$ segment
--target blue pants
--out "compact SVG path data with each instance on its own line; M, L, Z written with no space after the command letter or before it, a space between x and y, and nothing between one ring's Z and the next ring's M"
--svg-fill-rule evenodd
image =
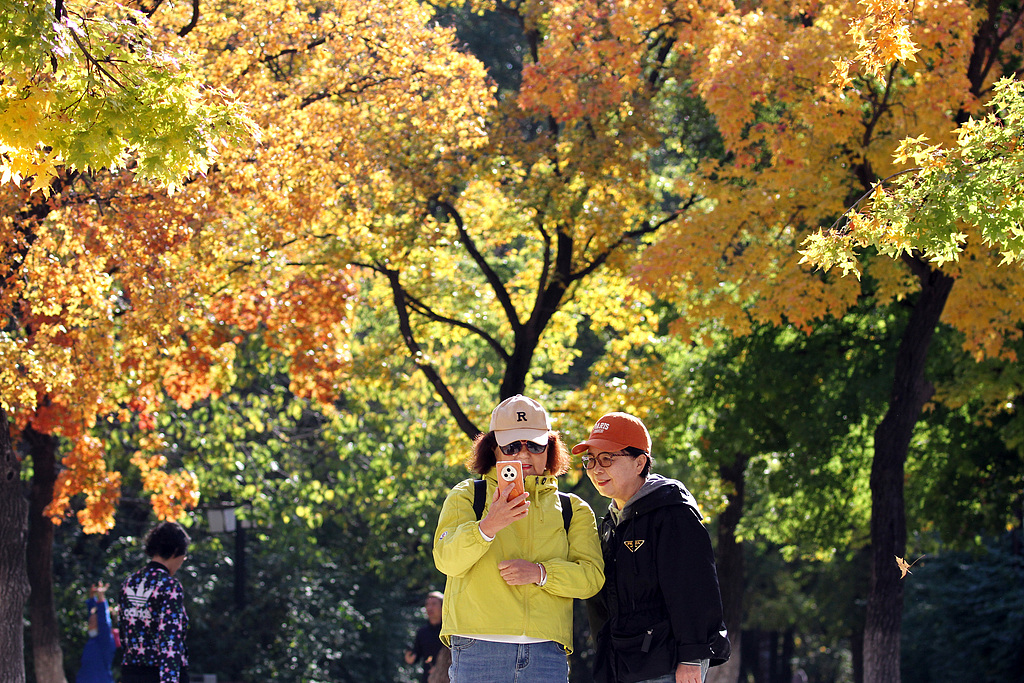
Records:
M640 683L675 683L675 675L673 673L654 679L649 679ZM710 660L706 659L701 661L701 681L705 680L709 666Z
M562 645L551 641L527 644L503 643L479 640L460 636L451 636L452 663L449 672L451 683L555 683L568 681L568 665L566 653Z

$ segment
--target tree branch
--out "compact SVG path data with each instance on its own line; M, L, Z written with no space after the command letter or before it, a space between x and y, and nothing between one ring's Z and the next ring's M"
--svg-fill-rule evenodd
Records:
M461 216L455 207L446 201L435 198L430 201L431 208L442 211L455 222L459 237L473 261L477 264L503 309L514 333L518 332L522 326L514 305L502 280L492 268L477 247L474 241L466 231Z
M152 18L158 8L162 5L164 0L155 0L155 1L152 7L147 9L140 2L140 11L148 17L146 18Z
M453 394L435 368L426 360L422 349L416 340L411 326L405 293L399 282L399 272L379 266L374 269L385 275L390 283L396 311L398 315L400 332L412 359L417 368L421 371L435 389L463 432L471 439L481 433L464 412Z
M198 23L200 12L200 0L192 0L192 14L190 22L179 31L179 36L184 37L194 29Z
M675 38L667 38L663 44L659 47L657 56L654 61L654 65L648 75L647 79L649 87L653 90L657 90L658 84L661 79L661 75L664 69L666 60L667 60L676 42Z
M267 55L255 61L242 70L239 76L244 76L248 74L252 67L258 64L270 64L283 56L295 54L310 50L327 42L327 38L323 37L315 40L300 48L288 48L272 55Z
M85 56L88 63L94 66L105 76L119 87L126 90L124 85L117 80L113 75L106 70L103 66L89 51L81 41L76 31L68 31L74 41Z
M873 187L864 193L849 207L840 215L830 227L829 232L835 231L840 222L849 215L850 211L856 211L860 204L874 193L876 187ZM888 181L900 176L910 173L915 173L924 169L921 167L914 167L909 169L905 169L896 173L890 175L877 182L875 186L883 185Z
M666 225L674 221L699 200L695 197L691 196L683 206L677 209L663 219L653 222L647 221L639 227L624 233L604 251L596 255L587 266L571 274L571 280L575 281L583 278L592 273L604 264L616 250L630 240L638 239L647 235L654 234Z
M503 360L507 361L510 357L499 341L482 329L467 322L439 314L419 299L412 296L403 288L406 299L409 303L409 307L428 319L468 331L484 340ZM378 268L373 268L379 272Z
M901 255L901 260L908 266L911 271L918 279L923 284L932 271L931 267L915 253L908 251L904 251Z

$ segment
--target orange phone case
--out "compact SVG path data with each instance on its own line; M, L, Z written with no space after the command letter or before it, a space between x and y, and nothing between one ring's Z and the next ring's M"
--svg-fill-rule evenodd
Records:
M522 464L519 460L515 461L498 461L496 464L497 480L499 490L503 489L511 481L514 485L507 497L507 501L522 494L525 490L523 478Z

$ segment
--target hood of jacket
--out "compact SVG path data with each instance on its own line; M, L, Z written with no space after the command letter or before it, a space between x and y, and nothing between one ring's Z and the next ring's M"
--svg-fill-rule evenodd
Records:
M684 505L690 507L698 519L703 519L695 498L681 482L656 474L649 474L641 487L620 512L613 501L609 505L610 518L616 525L631 517L642 515L658 508L679 505Z

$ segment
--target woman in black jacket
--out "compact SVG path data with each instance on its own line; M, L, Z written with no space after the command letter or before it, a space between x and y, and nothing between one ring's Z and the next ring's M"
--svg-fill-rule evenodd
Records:
M695 499L680 482L651 473L651 438L642 421L632 415L617 412L604 415L594 426L588 439L574 446L573 453L586 452L582 462L595 488L612 502L599 527L605 563L605 585L599 594L587 602L598 651L594 675L595 683L702 683L709 667L726 662L730 654L713 551Z
M129 576L122 585L120 595L120 608L122 628L123 659L121 670L121 683L189 683L186 637L188 629L188 617L185 609L183 588L174 575L184 563L191 539L182 526L175 522L159 522L148 534L145 543L145 553L151 559L146 565Z

